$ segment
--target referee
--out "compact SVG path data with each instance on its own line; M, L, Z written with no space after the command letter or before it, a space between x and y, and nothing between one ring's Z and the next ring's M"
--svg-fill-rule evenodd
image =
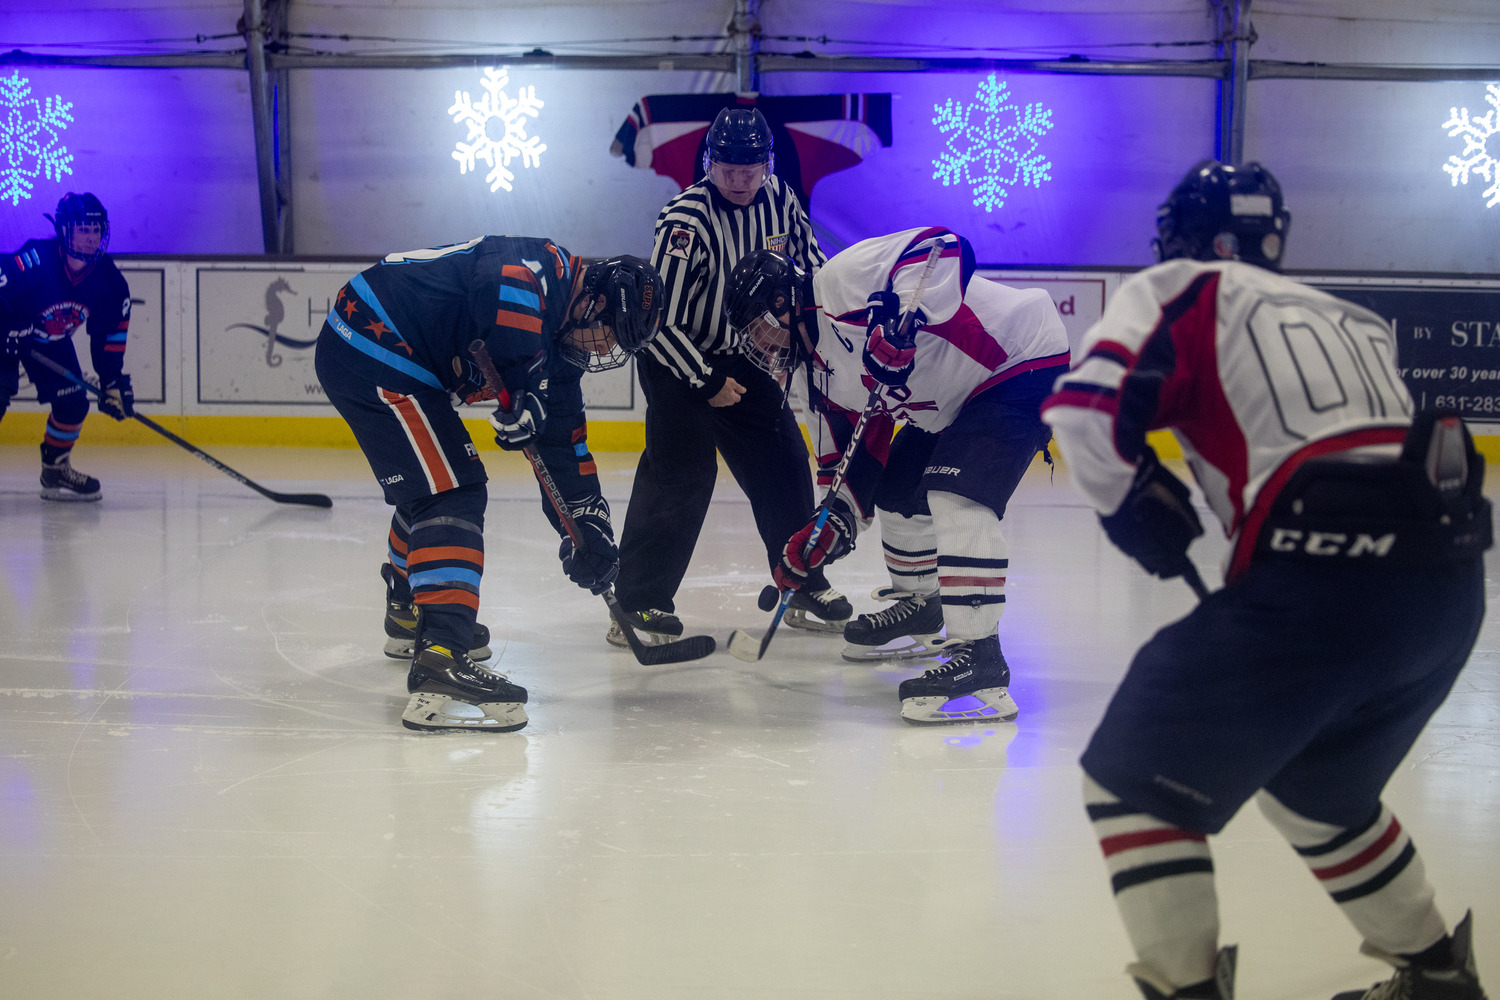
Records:
M757 108L731 108L720 112L708 131L704 177L668 202L656 222L653 263L665 283L666 303L661 332L636 358L646 403L645 440L623 526L616 594L638 630L657 642L683 633L673 601L689 565L710 502L718 472L716 450L748 498L765 549L768 569L777 564L786 541L810 519L814 506L809 454L780 384L743 355L724 314L723 298L731 271L742 256L763 248L786 254L811 272L826 261L796 194L773 175L771 127ZM795 627L838 632L853 612L850 603L817 570L790 603L786 622ZM606 637L614 646L627 644L614 623Z

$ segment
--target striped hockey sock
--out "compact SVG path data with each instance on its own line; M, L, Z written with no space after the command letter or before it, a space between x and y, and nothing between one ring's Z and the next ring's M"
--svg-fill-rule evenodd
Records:
M1154 973L1154 977L1179 988L1199 983L1214 977L1219 928L1218 909L1212 860L1205 835L1175 827L1120 800L1084 774L1084 797L1087 811L1102 848L1119 912L1140 962Z
M924 595L937 591L937 544L933 529L933 520L930 514L904 516L889 510L880 509L878 513L884 560L894 588L901 592Z
M937 574L943 612L949 638L976 639L995 635L1005 602L1005 587L1008 568L1008 546L994 511L980 503L954 494L934 491L928 494L937 543Z
M1319 822L1294 812L1269 793L1261 792L1256 799L1263 813L1292 846L1368 944L1392 955L1415 955L1443 940L1447 928L1434 903L1434 890L1426 878L1424 866L1410 838L1392 812L1380 803L1367 823L1347 828Z

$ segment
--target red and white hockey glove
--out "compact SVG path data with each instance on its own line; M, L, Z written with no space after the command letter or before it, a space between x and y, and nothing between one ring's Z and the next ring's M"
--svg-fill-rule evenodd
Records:
M820 528L817 515L787 541L779 564L773 570L773 576L780 590L798 590L806 583L809 572L843 557L853 550L858 531L858 521L842 497L834 496L828 505L827 516Z
M880 383L893 388L904 386L913 369L915 350L915 334L926 321L919 310L910 317L907 331L901 331L901 311L899 297L891 291L878 291L869 295L867 315L867 337L863 352L863 362L867 372Z

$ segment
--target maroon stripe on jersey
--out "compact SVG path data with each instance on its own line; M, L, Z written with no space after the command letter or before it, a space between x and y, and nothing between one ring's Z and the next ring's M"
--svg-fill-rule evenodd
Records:
M1250 510L1239 526L1239 535L1226 576L1226 581L1234 580L1248 569L1258 535L1271 508L1283 488L1302 463L1310 459L1335 452L1375 445L1403 443L1408 428L1399 426L1358 429L1315 441L1295 452L1282 463L1261 487Z
M1016 376L1030 372L1056 368L1060 373L1068 369L1070 362L1070 354L1062 354L1024 361L991 376L979 384L966 398L966 403L981 393Z
M923 331L946 341L983 367L992 371L1004 364L1008 357L1007 353L988 333L970 307L963 303L951 319L940 324L924 327Z
M1115 389L1088 385L1079 385L1070 383L1048 397L1041 406L1041 412L1045 413L1055 406L1068 406L1081 409L1096 410L1115 416L1118 408L1118 395Z

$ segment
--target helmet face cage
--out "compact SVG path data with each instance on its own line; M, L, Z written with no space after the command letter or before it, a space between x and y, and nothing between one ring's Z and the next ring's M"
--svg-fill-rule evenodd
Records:
M1278 182L1263 165L1254 162L1235 167L1206 159L1193 167L1157 210L1157 237L1152 243L1157 262L1180 258L1203 260L1238 260L1279 271L1290 221Z
M69 192L59 201L53 222L56 233L65 255L89 264L105 255L109 239L109 227L107 213L99 199L91 193L78 194ZM73 247L75 229L81 225L97 225L101 233L97 247L91 252L79 251Z
M705 175L713 163L737 166L764 164L768 178L774 169L773 147L774 139L769 124L762 113L757 108L726 108L720 112L708 130L703 165Z
M584 318L575 325L570 325L559 344L559 352L564 359L587 371L605 371L620 367L655 336L660 326L664 289L659 275L647 261L629 254L588 261L581 293L587 300ZM614 335L612 345L602 336L601 324L609 326ZM597 300L601 295L606 300L601 307Z
M802 292L806 273L787 256L768 250L757 250L741 259L732 270L725 296L726 316L743 352L755 365L778 379L801 361L798 339L791 329L802 306Z

